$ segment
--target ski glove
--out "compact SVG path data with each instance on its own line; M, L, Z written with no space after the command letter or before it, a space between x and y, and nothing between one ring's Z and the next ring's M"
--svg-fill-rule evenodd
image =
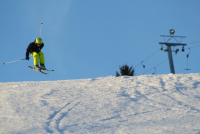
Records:
M26 60L29 60L31 58L27 57L26 56Z

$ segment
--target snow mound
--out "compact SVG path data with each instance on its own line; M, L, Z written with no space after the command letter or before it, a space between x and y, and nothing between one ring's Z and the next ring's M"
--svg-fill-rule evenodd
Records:
M52 81L30 82L16 82L0 83L0 133L12 133L33 134L40 133L44 134L51 133L56 134L85 133L124 133L152 134L159 133L167 134L171 133L176 134L200 134L200 73L194 74L157 75L129 76L117 77L111 76L92 79L68 80Z

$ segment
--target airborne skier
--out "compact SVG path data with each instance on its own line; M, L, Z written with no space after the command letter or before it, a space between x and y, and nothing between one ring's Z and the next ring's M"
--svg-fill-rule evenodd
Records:
M34 42L30 43L26 50L26 60L27 60L31 59L29 57L29 52L33 57L34 65L34 69L37 70L46 70L45 63L45 59L44 55L41 51L41 50L44 46L44 44L41 38L36 38ZM40 62L40 67L39 65Z

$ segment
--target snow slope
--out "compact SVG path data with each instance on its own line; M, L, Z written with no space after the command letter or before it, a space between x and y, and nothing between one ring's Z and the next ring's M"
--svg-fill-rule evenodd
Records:
M109 133L124 134L128 133L139 134L200 134L200 73L194 74L147 75L128 77L129 76L117 77L111 76L92 79L68 80L52 81L30 82L16 82L0 83L0 134L44 134L51 133L56 134L85 133Z

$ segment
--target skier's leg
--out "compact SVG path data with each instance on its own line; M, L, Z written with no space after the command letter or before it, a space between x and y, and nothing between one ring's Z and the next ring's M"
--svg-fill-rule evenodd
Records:
M45 58L43 53L41 52L37 53L39 54L40 64L44 65L45 63Z
M39 54L35 52L32 52L31 55L33 56L34 66L37 66L38 64L39 58Z

